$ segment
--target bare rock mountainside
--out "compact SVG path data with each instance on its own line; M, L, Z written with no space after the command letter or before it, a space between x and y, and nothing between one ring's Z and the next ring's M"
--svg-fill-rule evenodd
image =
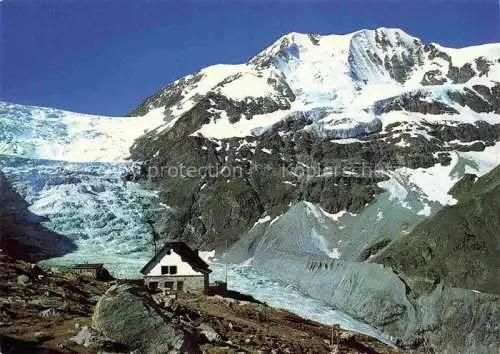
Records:
M397 338L406 349L427 352L497 353L499 349L499 211L498 167L500 158L500 43L456 49L424 42L398 29L379 28L340 35L287 34L244 64L210 66L161 88L125 117L117 118L84 115L52 109L4 103L0 105L0 166L13 190L34 206L29 209L51 220L44 224L55 233L68 237L78 248L65 258L98 253L100 247L116 248L121 260L138 259L149 243L152 231L164 239L181 240L204 251L216 251L217 258L236 263L245 262L272 278L279 279L324 302ZM79 220L81 210L90 217Z

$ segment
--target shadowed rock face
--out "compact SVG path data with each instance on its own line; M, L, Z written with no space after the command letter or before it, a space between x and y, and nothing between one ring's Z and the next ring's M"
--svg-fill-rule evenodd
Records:
M500 322L500 285L498 281L500 265L500 168L500 166L478 179L472 175L467 175L450 190L459 202L455 205L444 208L434 216L422 222L409 234L398 239L369 261L391 267L407 288L407 297L420 314L417 318L417 323L421 321L422 329L409 335L407 341L408 345L417 345L424 349L445 350L458 350L463 345L476 352L497 352L500 339L497 329Z
M391 266L410 286L417 293L432 287L439 282L446 286L477 290L481 292L500 295L500 284L498 280L500 265L500 188L500 166L474 182L473 176L468 175L451 190L459 200L456 205L442 209L436 215L417 226L413 232L399 239L374 258L373 261Z
M424 93L418 91L413 94L405 94L377 102L380 107L381 112L386 113L392 111L404 111L428 114L458 114L458 111L444 103L434 100L430 102L427 100Z
M421 81L422 85L440 85L447 82L455 84L464 84L476 76L481 77L487 75L493 63L487 58L480 56L476 58L472 61L461 66L457 66L453 65L453 58L448 54L442 51L432 44L426 44L423 49L426 54L427 52L427 58L431 60L438 58L442 59L447 62L447 71L439 69L430 70L425 73Z
M147 98L136 108L127 115L130 116L140 116L145 114L153 108L164 107L168 109L176 105L183 97L182 92L185 88L196 84L202 77L199 73L195 73L189 77L182 78L178 81L161 88L158 92Z
M381 113L386 113L392 111L404 111L435 115L442 114L458 114L458 111L449 105L429 97L429 94L423 90L403 94L399 96L376 102L376 109ZM468 107L477 113L500 112L500 85L496 84L491 87L480 85L473 85L472 89L467 87L462 90L447 90L448 97L460 105Z
M476 73L473 69L471 64L470 63L466 63L461 67L456 67L452 65L449 66L449 70L447 74L447 77L454 83L462 84L467 82L468 81L473 77L477 74Z
M500 85L498 84L490 88L482 85L474 85L473 90L465 87L463 92L454 91L448 92L451 98L462 106L468 106L474 111L479 113L484 112L494 112L498 114L500 111Z
M424 74L424 75L421 81L421 84L425 86L430 85L441 85L447 82L446 78L442 77L442 73L440 70L434 69L436 70L430 70Z
M36 262L45 259L61 256L76 249L76 246L67 237L45 229L40 223L44 221L44 218L32 213L28 209L28 203L17 193L11 188L4 174L0 170L0 248L8 254L14 257L32 262Z

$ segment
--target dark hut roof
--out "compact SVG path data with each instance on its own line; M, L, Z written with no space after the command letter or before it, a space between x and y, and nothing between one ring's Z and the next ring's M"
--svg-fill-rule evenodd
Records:
M147 274L156 264L160 262L171 249L181 257L182 261L189 263L192 268L197 271L206 274L211 272L208 265L205 261L199 257L198 252L190 248L186 243L182 242L167 242L157 253L141 270L141 274Z
M90 264L84 263L86 264L77 264L73 266L73 269L98 269L103 267L103 265L102 263Z

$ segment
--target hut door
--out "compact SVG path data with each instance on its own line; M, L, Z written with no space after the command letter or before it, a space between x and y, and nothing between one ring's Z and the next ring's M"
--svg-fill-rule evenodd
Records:
M183 286L184 282L182 281L178 281L177 284L177 291L183 291Z

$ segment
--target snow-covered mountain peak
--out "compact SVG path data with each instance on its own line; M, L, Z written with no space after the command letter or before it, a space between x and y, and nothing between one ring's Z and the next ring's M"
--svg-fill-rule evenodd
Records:
M310 52L320 52L328 57L337 54L348 55L351 47L362 45L369 49L369 47L381 47L391 45L392 47L401 46L410 46L421 43L419 39L409 35L401 29L393 28L382 28L375 29L363 29L351 33L338 35L336 34L324 35L305 33L292 32L282 36L278 40L251 59L249 63L265 65L269 64L269 60L280 55L291 55L298 58L303 54Z
M174 125L176 119L194 106L200 97L213 93L235 101L267 100L287 109L291 106L330 107L337 111L361 102L370 106L376 101L429 85L462 84L472 79L475 84L482 83L490 87L491 81L500 79L498 71L499 45L458 49L445 48L437 45L427 44L399 29L391 28L365 29L342 35L320 35L292 32L281 37L246 63L238 65L218 65L205 68L199 72L176 81L145 101L133 114L143 115L153 109L164 108L168 118Z
M500 44L490 44L458 49L448 48L435 44L427 44L399 29L389 28L361 29L349 34L318 35L292 32L283 36L246 63L231 65L213 65L175 81L148 98L130 114L130 118L91 117L68 112L23 108L3 104L2 116L13 116L0 129L5 139L0 140L0 152L18 151L20 155L30 149L30 156L55 156L63 159L80 160L84 157L74 148L81 142L79 149L98 160L122 160L139 136L155 141L177 127L181 130L174 134L219 139L260 135L276 125L288 121L304 121L301 129L331 139L356 138L398 122L418 122L419 129L414 135L426 130L421 124L441 122L474 122L483 120L496 125L500 116ZM32 122L38 122L43 115L48 122L41 131L47 136L55 136L60 126L63 133L50 146L61 146L55 153L40 153L42 145L47 146L32 129ZM90 137L113 143L104 143L108 148L104 149L88 143Z

